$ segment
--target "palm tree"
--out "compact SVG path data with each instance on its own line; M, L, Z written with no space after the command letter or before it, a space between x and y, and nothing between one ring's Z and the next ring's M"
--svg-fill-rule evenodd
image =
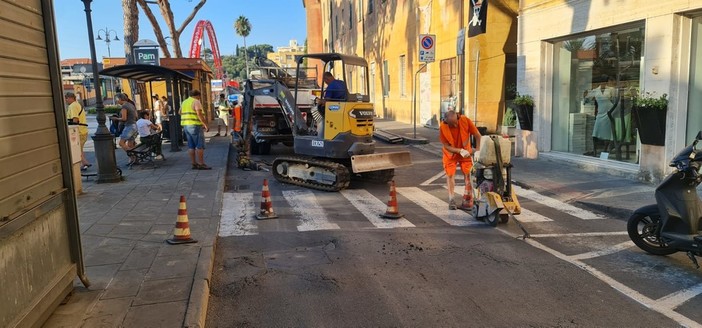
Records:
M252 26L247 18L243 16L239 16L235 22L234 27L238 35L243 37L243 41L245 57L246 69L246 78L248 78L250 73L249 71L248 58L248 52L246 49L246 37L250 34Z

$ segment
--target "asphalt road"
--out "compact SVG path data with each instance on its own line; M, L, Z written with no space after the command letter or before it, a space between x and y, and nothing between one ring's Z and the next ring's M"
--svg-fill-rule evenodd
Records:
M522 233L513 221L493 229L461 211L448 211L440 160L431 154L411 148L414 166L396 171L399 211L406 215L406 220L388 222L376 219L388 198L388 186L355 181L346 192L334 193L320 192L279 184L265 171L243 171L230 167L222 214L207 320L207 327L652 327L696 326L702 317L697 310L702 303L702 278L682 256L651 257L631 245L625 233L625 223L601 213L593 213L527 190L517 189L525 212L519 217L533 237L526 240L516 239ZM273 204L279 219L257 221L252 218L259 206L262 178L269 178ZM274 146L273 153L291 153L288 147ZM384 145L381 150L389 151L397 147ZM270 162L275 156L259 156Z

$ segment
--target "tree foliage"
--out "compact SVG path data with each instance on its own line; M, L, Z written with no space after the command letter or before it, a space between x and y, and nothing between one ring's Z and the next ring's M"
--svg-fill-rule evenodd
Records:
M252 45L246 49L249 54L244 55L244 48L239 48L237 55L222 55L222 64L225 71L230 78L235 79L242 80L246 78L246 58L253 58L257 56L265 57L268 53L273 52L273 46L268 44L262 44L258 45Z
M243 37L244 48L246 48L246 37L250 34L252 27L248 19L244 16L239 16L235 22L234 27L237 34ZM249 72L248 59L247 52L245 52L245 72L246 72L245 76L247 76Z
M183 58L180 42L180 37L184 30L194 18L198 11L203 7L207 0L200 0L185 20L181 23L180 27L176 28L176 24L169 0L157 0L153 1L141 0L122 0L125 1L137 1L152 25L158 42L166 58L170 58L171 54L168 50L166 41L161 28L153 13L148 5L153 3L157 4L164 20L172 41L172 47L176 58Z
M251 31L252 27L248 19L244 16L239 16L235 22L234 27L236 31L236 33L244 38L248 37Z

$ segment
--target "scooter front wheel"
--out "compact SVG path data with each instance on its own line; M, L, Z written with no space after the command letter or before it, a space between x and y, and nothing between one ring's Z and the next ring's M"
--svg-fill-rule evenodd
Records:
M653 214L648 214L634 213L629 219L627 223L627 231L630 238L639 248L651 254L658 255L669 255L675 253L676 251L661 240L658 233L660 217L657 213Z

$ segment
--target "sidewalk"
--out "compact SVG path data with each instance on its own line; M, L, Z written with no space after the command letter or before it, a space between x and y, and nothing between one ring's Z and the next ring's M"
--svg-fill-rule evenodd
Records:
M127 158L120 149L115 150L119 167L123 170L125 181L112 184L95 184L95 178L83 179L83 193L78 199L84 257L91 286L87 289L76 279L75 291L66 304L59 307L44 327L202 327L205 321L216 234L218 228L229 150L229 138L209 137L205 154L206 163L214 168L209 171L191 170L186 146L179 152L170 152L170 144L164 144L165 161L156 160L159 167L154 169L149 165L136 166L130 170L126 169ZM599 171L593 172L569 163L542 156L536 160L513 158L514 170L513 178L518 185L561 200L608 213L625 220L632 210L653 201L653 186ZM183 245L169 245L163 241L171 237L176 220L180 195L186 195L188 214L192 236L199 243ZM438 141L438 130L417 126L417 136L429 139L429 144L411 146L437 155L437 171L440 167L441 145ZM378 120L375 127L403 136L413 136L412 125L392 121ZM92 141L88 141L86 153L92 152Z
M74 292L65 305L61 305L48 320L44 327L198 327L204 326L213 260L215 240L218 227L229 149L230 138L210 137L206 145L205 161L213 170L192 170L186 146L181 146L181 152L170 152L170 144L164 143L163 150L167 161L155 160L158 166L154 169L149 164L135 166L130 170L124 165L128 160L122 149L116 149L117 164L123 170L124 182L109 184L96 184L95 178L83 179L83 194L78 197L78 203L84 259L91 286L87 289L76 279ZM187 198L187 210L192 237L199 243L181 245L169 245L164 241L171 237L177 216L181 194ZM86 154L91 152L92 140L86 146Z
M598 161L579 165L569 161L558 160L558 156L553 156L544 153L537 159L527 159L519 157L512 157L513 171L512 179L517 185L568 203L572 203L588 209L605 212L614 217L627 220L632 211L644 205L655 203L654 196L655 186L637 181L633 179L635 175L630 172L615 172L613 168ZM417 137L428 138L429 144L411 146L436 154L440 158L442 146L438 139L439 130L417 126ZM413 137L414 130L412 125L393 121L376 120L376 128L402 136ZM618 163L612 163L615 168Z

